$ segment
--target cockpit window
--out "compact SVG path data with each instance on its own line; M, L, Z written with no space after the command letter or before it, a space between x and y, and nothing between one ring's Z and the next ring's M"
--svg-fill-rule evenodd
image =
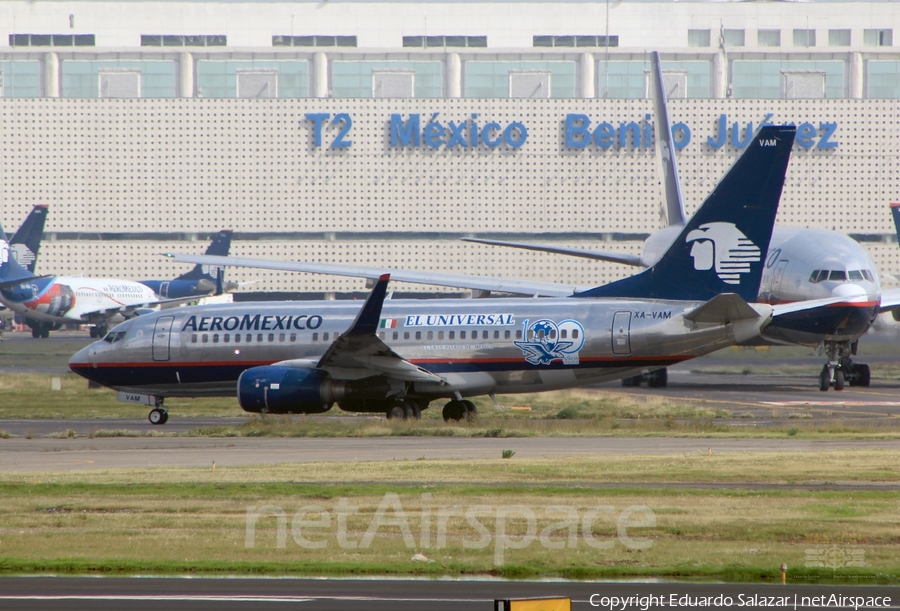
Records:
M848 273L850 281L851 280L860 280L860 281L864 279L863 276L862 270L850 270Z
M112 331L104 337L103 341L111 344L122 340L125 338L126 332L124 331Z
M874 282L874 276L872 272L870 270L864 269L862 273L866 280L871 281L869 282Z
M843 270L831 270L828 279L832 281L845 281L847 278L847 273Z

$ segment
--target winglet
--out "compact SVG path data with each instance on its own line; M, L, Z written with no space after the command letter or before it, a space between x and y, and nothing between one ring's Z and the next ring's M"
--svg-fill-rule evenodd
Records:
M351 337L356 337L366 335L373 335L376 333L380 320L383 305L386 297L388 284L390 279L390 274L382 274L375 285L359 313L353 323L344 335Z

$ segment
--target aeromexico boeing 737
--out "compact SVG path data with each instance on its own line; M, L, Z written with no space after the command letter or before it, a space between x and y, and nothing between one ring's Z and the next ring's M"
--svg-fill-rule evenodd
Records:
M795 133L794 127L765 127L655 265L633 277L558 299L501 298L486 300L385 300L389 275L381 276L363 306L331 301L216 304L159 312L127 321L72 357L69 368L82 376L120 391L123 399L153 405L149 421L162 424L167 418L163 398L237 394L241 408L249 412L320 413L336 403L346 411L383 413L390 417L415 417L434 400L448 399L442 411L445 419L459 419L474 411L474 404L465 397L569 388L629 376L643 369L663 367L756 337L773 319L810 305L747 304L756 297Z

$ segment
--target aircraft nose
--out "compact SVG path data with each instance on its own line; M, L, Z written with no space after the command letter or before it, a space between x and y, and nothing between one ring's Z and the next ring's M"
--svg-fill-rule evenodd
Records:
M838 297L850 300L850 299L867 297L868 293L864 287L854 283L846 283L836 286L832 291L832 297Z

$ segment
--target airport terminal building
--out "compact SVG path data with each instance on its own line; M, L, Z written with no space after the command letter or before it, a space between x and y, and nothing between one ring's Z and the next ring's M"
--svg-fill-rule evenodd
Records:
M459 242L461 236L537 241L564 246L639 253L644 237L659 228L660 189L648 84L650 50L661 51L688 213L698 206L741 151L761 121L799 125L778 222L843 231L864 242L883 273L900 273L900 256L887 206L900 196L900 3L885 1L750 2L525 0L514 1L229 0L8 0L0 6L0 220L10 234L37 202L51 205L37 272L142 278L174 276L188 269L157 256L161 251L202 252L206 237L225 227L235 229L232 254L535 279L597 285L634 272L620 265ZM230 270L229 280L257 280L248 290L338 294L363 291L362 280L250 270ZM447 291L406 285L397 290Z

